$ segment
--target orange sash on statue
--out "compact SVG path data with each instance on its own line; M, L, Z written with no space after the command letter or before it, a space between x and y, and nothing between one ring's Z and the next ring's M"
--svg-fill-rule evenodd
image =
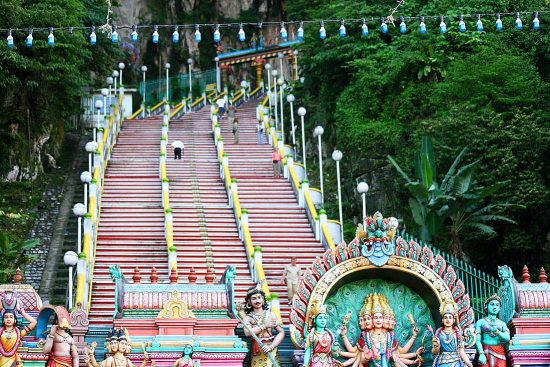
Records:
M70 357L61 357L55 356L52 354L50 354L46 367L72 367L72 358Z
M483 345L483 349L485 353L487 359L487 363L480 366L485 367L507 367L506 354L506 348L502 345L491 346L489 345Z

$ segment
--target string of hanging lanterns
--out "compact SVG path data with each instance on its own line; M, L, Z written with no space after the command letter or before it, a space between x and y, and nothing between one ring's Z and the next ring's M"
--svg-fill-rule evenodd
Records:
M143 32L152 30L151 37L152 44L158 44L160 40L159 29L174 29L170 39L174 45L180 42L180 30L194 30L194 41L199 44L202 40L201 30L209 29L213 30L213 41L217 43L221 42L222 36L220 29L238 29L237 37L241 43L246 41L245 27L254 27L259 30L265 27L279 26L278 36L284 41L288 40L287 25L298 26L295 37L301 42L304 38L304 27L308 25L319 24L319 39L327 39L327 31L324 25L332 23L339 24L338 33L339 37L344 38L348 33L346 27L358 24L362 36L369 36L369 24L378 23L379 32L387 35L390 31L389 24L395 26L401 34L411 33L406 23L418 21L418 34L428 34L428 28L427 23L431 21L439 21L438 33L443 34L447 33L449 29L446 22L458 21L457 30L462 33L467 31L466 19L475 19L475 31L481 32L486 30L483 20L489 18L494 19L494 29L499 32L504 30L503 17L514 17L514 29L523 30L524 26L521 17L530 17L530 28L535 31L541 28L540 16L550 13L550 11L541 11L529 12L524 11L512 13L485 13L455 16L455 17L439 15L435 16L400 16L397 27L393 15L385 17L376 17L356 19L343 19L309 20L281 22L264 22L252 23L248 22L212 24L208 23L167 25L128 25L120 26L107 24L98 28L109 37L112 43L120 43L119 30L129 30L130 42L137 43L139 39L138 31ZM26 32L25 45L32 48L35 32L47 32L47 44L51 46L55 44L54 32L67 32L72 35L75 31L81 31L87 34L88 41L92 46L97 43L96 26L69 26L71 27L23 28L16 28L0 29L0 34L7 34L7 46L12 49L15 45L15 39L13 35L16 32Z

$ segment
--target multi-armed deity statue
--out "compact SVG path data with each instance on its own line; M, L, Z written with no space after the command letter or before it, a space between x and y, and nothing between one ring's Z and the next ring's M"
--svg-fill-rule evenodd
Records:
M86 360L86 365L89 367L136 367L127 356L131 350L131 346L126 329L111 330L111 335L106 341L106 346L107 350L110 355L105 360L100 363L96 361L94 354L95 345L92 345L92 348L87 351ZM140 367L144 367L150 359L147 353L144 354L144 359L140 365ZM153 367L153 363L151 361L151 366Z

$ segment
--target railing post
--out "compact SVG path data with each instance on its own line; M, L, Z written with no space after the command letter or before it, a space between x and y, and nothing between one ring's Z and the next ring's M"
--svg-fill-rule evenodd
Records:
M321 243L325 243L326 241L323 234L322 227L323 225L327 225L328 223L328 219L326 213L327 212L323 209L321 209L320 208L318 217L319 227L319 240Z
M286 162L284 174L284 177L290 180L291 179L290 172L290 168L294 166L293 158L291 154L288 154L286 158Z
M258 265L262 266L263 268L263 261L262 248L259 246L255 246L254 249L254 261L255 265ZM254 271L255 282L261 281L261 279L258 279L258 276L256 271ZM255 267L256 270L256 266Z
M299 202L300 207L304 208L306 207L305 194L306 190L308 193L309 189L309 181L304 179L301 183L301 187L300 191ZM314 220L316 219L314 218L313 218Z
M241 216L239 222L239 235L241 240L244 240L244 235L242 230L242 226L244 225L248 226L249 223L248 212L247 210L242 210L241 208ZM254 254L248 254L249 256L254 257Z
M221 175L222 179L225 179L225 171L224 167L228 167L229 162L228 161L228 155L225 153L223 153L222 160L221 170L222 169Z
M229 198L229 204L232 209L234 207L233 198L233 193L237 194L238 192L238 186L237 179L233 178L231 181L230 193ZM246 215L247 221L248 219L248 215ZM241 218L243 214L241 212Z

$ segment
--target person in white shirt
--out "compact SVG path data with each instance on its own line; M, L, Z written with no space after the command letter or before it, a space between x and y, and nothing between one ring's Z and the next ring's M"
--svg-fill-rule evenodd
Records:
M263 139L264 129L263 125L261 121L259 121L257 127L257 144L263 144Z
M225 111L225 106L226 102L224 98L219 98L216 102L216 103L218 107L218 119L221 119Z
M291 257L291 263L285 266L283 273L283 278L286 282L288 294L288 304L290 305L292 301L293 296L296 294L301 272L299 265L297 265L297 261L296 257Z
M184 145L182 141L178 140L177 140L172 143L172 147L174 148L174 159L177 160L181 160L182 154L183 156Z

